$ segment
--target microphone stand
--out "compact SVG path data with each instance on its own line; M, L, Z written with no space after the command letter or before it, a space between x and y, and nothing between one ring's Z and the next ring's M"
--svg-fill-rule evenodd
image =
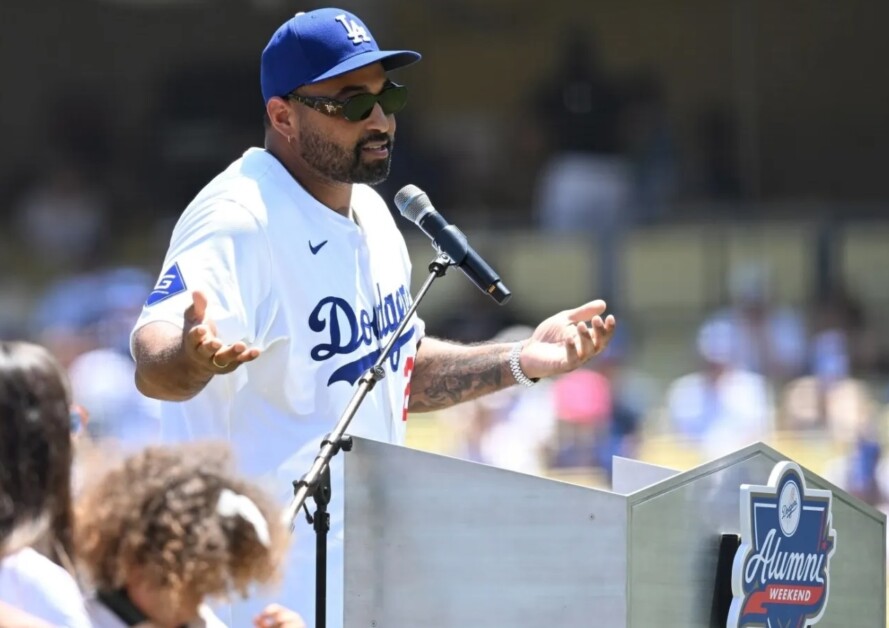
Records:
M285 522L289 522L291 531L295 530L297 516L301 508L305 509L306 520L312 525L316 534L316 583L315 628L326 628L326 604L327 538L330 520L327 508L331 498L330 461L340 450L348 452L352 446L351 439L344 434L365 397L386 374L384 365L392 350L395 343L409 323L419 304L430 288L434 280L445 275L447 268L455 264L447 254L439 252L438 256L428 265L429 275L395 332L391 336L373 366L359 378L357 388L335 427L322 441L320 450L309 471L298 480L293 482L294 496L285 513ZM316 505L313 517L309 515L305 502L311 494Z

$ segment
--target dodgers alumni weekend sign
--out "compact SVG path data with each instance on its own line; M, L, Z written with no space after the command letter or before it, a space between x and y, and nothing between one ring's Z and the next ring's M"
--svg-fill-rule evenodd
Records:
M774 468L766 486L743 484L741 488L741 544L733 562L732 579L733 598L727 622L728 628L806 628L815 625L822 617L827 605L829 589L829 563L836 546L836 533L832 526L832 492L807 488L802 471L797 464L788 461L779 463Z

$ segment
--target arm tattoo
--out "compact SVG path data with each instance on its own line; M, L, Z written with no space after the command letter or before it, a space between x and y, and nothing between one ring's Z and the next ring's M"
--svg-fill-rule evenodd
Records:
M497 391L515 383L507 364L510 345L496 344L465 346L447 343L426 337L421 343L411 381L411 394L408 408L416 413L441 409Z

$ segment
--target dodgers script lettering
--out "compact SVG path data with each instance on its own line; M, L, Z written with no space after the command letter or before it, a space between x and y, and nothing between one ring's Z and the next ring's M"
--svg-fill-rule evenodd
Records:
M824 580L821 574L825 554L793 552L780 552L781 539L776 539L777 531L773 528L768 533L759 551L749 557L745 572L745 582L751 584L758 581L762 583L777 580L784 582L794 582L824 584Z
M395 332L411 306L411 297L406 287L402 286L390 293L383 295L378 284L375 307L369 311L363 308L356 309L346 299L330 296L321 299L310 314L308 323L311 330L317 333L327 333L327 342L320 342L311 349L311 358L316 361L324 361L338 355L350 355L365 347L376 346L387 336ZM378 348L338 368L328 382L328 386L337 381L353 383L374 363L382 351ZM401 359L401 349L413 336L414 330L410 328L398 338L389 357L389 364L393 371L397 370Z

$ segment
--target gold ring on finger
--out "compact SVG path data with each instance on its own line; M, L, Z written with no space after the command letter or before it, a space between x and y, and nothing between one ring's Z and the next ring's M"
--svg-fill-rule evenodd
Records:
M216 367L220 369L224 369L228 367L229 366L228 362L227 364L222 364L218 363L216 359L216 355L214 354L211 359L212 364Z

